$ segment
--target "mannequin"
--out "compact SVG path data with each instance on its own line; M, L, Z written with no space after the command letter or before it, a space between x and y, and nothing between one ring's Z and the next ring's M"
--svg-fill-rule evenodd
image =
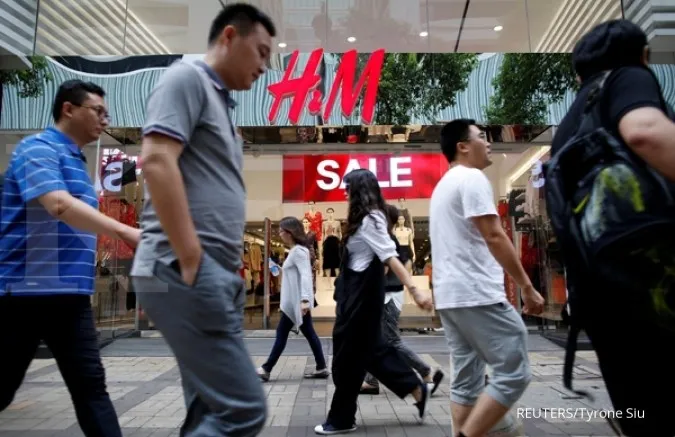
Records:
M306 235L307 235L308 241L312 249L310 249L310 259L314 260L312 267L312 276L313 290L315 296L316 294L316 273L318 269L319 264L318 255L318 243L315 232L311 228L310 220L306 217L307 213L302 220L303 228ZM314 307L319 306L315 298Z
M308 220L310 224L310 229L314 232L317 241L322 241L322 230L323 218L321 212L316 210L315 202L312 201L308 202L309 207L308 211L305 212L304 217Z
M412 266L415 260L415 254L413 238L413 231L405 225L405 218L401 211L398 221L394 228L394 234L398 241L399 245L399 256L400 260L405 266L409 273L412 275Z
M334 219L334 208L329 208L326 210L327 218L323 223L322 265L324 277L339 275L339 270L341 257L340 248L340 243L342 236L341 222Z
M312 228L311 223L309 219L305 217L302 221L304 231L308 238L308 240L315 252L314 256L318 259L318 243L316 235ZM314 264L313 269L317 268Z
M405 226L411 229L414 238L414 224L412 218L408 209L407 210L406 202L405 198L399 198L398 203L399 201L399 209L402 215L404 216L405 220Z

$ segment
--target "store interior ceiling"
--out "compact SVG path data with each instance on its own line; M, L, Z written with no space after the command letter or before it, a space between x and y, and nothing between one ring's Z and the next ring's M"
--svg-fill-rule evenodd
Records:
M274 49L276 53L289 53L295 49L306 53L320 47L329 52L341 53L353 49L364 52L382 48L389 52L411 53L448 52L490 53L501 52L558 52L570 50L576 38L595 24L621 15L621 2L617 0L259 0L247 0L270 15L277 26L278 33ZM196 54L204 52L210 23L223 6L236 0L40 0L38 13L36 51L43 55L118 56L157 54Z

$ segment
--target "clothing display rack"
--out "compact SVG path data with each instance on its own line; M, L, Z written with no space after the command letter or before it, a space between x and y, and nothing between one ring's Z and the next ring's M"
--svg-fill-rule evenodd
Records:
M558 322L562 320L562 310L567 298L566 284L563 264L559 246L553 232L546 208L543 181L541 177L541 162L534 165L525 187L514 188L509 194L509 209L513 218L514 226L514 241L520 255L522 264L534 286L542 295L546 301L544 313L539 317Z

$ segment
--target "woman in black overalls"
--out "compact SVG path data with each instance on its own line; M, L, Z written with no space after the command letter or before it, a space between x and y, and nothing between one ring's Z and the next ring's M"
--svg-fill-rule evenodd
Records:
M388 233L387 219L384 214L385 205L376 176L368 170L358 169L347 174L344 179L346 193L349 203L347 230L344 236L344 248L343 265L335 285L336 317L333 333L333 366L332 370L335 389L330 411L325 423L316 427L315 432L322 435L332 435L356 431L355 418L359 393L366 371L370 373L401 398L411 394L415 397L420 416L423 417L427 399L427 387L393 347L386 345L381 330L385 294L384 283L384 268L385 264L407 285L417 305L430 311L432 307L431 297L418 291L404 266L398 261L396 248Z

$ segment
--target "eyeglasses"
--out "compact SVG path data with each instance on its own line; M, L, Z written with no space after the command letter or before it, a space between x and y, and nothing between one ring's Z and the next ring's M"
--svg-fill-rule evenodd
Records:
M74 105L81 107L93 110L95 111L101 120L105 120L109 122L111 121L111 119L110 115L106 109L106 108L98 106L78 105Z

